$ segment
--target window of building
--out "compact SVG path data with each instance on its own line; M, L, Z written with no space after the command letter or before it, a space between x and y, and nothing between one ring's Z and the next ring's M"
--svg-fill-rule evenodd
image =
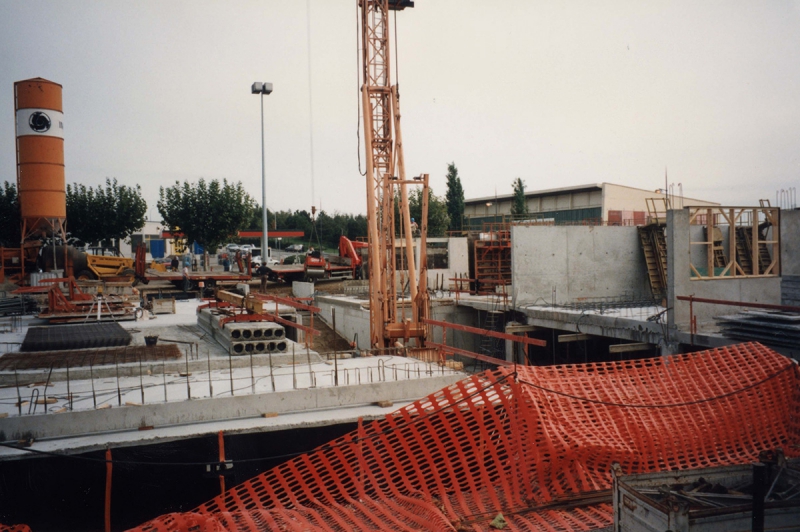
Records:
M144 242L148 253L152 253L151 246L151 240L159 240L163 241L160 235L156 234L135 234L131 236L131 245L133 250L137 249L138 245Z
M449 269L449 255L448 242L427 242L427 266L429 270L438 269Z

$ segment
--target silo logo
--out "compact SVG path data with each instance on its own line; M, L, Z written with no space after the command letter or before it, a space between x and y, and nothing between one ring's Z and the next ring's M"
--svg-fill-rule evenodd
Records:
M32 130L39 133L45 133L50 129L51 125L51 120L49 116L42 112L38 111L31 114L29 118L29 125Z

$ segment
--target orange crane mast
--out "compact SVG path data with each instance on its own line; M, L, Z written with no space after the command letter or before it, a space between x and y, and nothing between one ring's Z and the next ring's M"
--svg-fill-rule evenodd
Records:
M389 11L398 11L414 5L410 0L359 0L361 19L363 81L362 90L362 104L365 135L370 301L370 339L372 348L394 347L402 338L405 346L414 337L417 346L423 346L427 331L420 320L428 316L426 248L428 186L427 173L406 181L400 122L399 99L396 85L390 85ZM420 226L421 246L418 277L415 265L407 186L422 185L422 218ZM397 293L397 247L407 263L409 292L411 299L411 317L398 314ZM402 241L398 243L395 236L394 201L398 193L400 198L399 212Z

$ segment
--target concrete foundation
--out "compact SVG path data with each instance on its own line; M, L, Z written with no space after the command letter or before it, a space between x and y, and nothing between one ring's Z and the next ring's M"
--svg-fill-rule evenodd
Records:
M463 378L463 374L452 374L426 378L373 383L348 386L313 388L241 396L198 399L176 403L151 404L53 414L11 417L4 419L0 431L0 441L33 438L37 440L48 438L60 438L114 431L137 430L143 427L164 427L223 421L230 422L242 418L259 417L266 412L281 414L315 411L334 408L344 408L384 401L400 402L415 400L456 382Z

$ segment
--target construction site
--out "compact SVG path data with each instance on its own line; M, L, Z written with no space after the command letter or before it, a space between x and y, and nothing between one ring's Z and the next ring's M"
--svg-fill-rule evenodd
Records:
M727 205L685 195L667 182L657 191L602 182L526 192L526 217L512 215L512 194L466 200L464 230L428 237L429 174L406 175L398 89L392 80L392 15L413 16L414 1L364 0L358 3L366 233L361 240L340 237L338 254L265 251L262 274L253 267L253 252L237 252L231 266L206 253L202 267L181 272L163 265L141 238L128 257L112 257L68 247L64 150L62 85L36 77L14 83L17 171L22 241L0 252L0 532L87 530L148 532L362 530L411 531L800 531L800 211L795 200L753 198L753 206ZM411 191L423 198L419 224L410 216ZM161 224L152 239L171 243L181 239Z

